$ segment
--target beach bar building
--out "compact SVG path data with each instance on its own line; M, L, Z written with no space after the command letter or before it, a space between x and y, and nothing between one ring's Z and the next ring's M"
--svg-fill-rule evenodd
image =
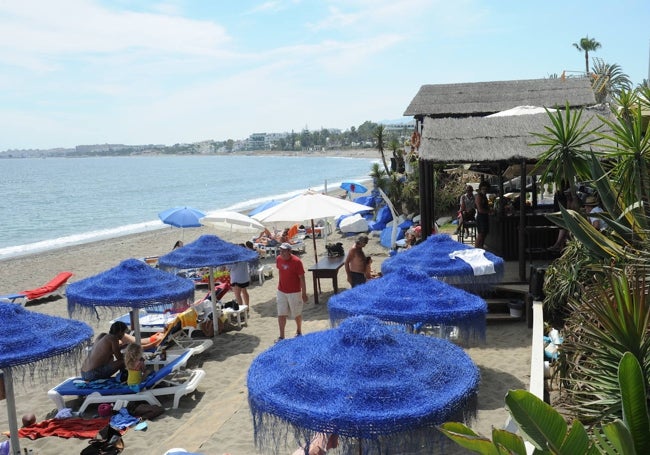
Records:
M520 182L527 182L527 173L533 169L543 148L530 145L539 140L530 132L545 132L544 126L553 126L545 109L564 109L567 103L571 109L584 108L583 121L591 117L609 115L609 107L597 105L589 78L581 77L449 84L422 85L403 115L415 117L414 146L419 157L421 222L423 234L431 232L436 218L434 203L434 170L442 168L464 166L498 183L492 191L503 197L504 182L520 176ZM533 193L531 207L520 204L522 210L506 213L503 204L490 216L490 232L485 242L485 248L506 260L519 260L519 280L526 281L526 256L543 251L555 241L557 230L544 215L544 211L551 211L552 207L537 205L536 186L533 182L530 189ZM526 201L526 184L521 184L519 200ZM589 126L602 123L596 117Z

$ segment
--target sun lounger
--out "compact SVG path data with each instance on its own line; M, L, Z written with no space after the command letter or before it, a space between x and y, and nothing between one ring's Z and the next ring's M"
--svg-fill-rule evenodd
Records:
M46 298L55 295L62 295L68 280L73 274L70 272L61 272L46 284L38 288L23 291L19 293L16 293L0 295L0 301L5 301L13 303L26 303L35 300Z
M182 313L149 313L143 312L139 315L140 333L154 333L150 336L141 339L145 351L156 354L160 352L163 348L169 351L178 351L191 350L193 354L199 354L210 348L213 344L212 340L205 338L192 338L192 333L198 329L200 318L208 315L197 313L206 311L200 305L190 308ZM110 322L122 321L130 327L131 325L130 315L128 313Z
M59 410L66 408L64 397L69 396L85 397L83 402L79 409L81 415L90 404L113 403L120 401L145 401L150 404L162 406L157 397L173 395L173 408L177 408L181 397L194 392L205 375L205 371L201 369L182 369L191 355L189 350L173 360L151 375L141 384L141 389L138 393L122 383L118 383L113 379L100 382L96 381L90 382L83 381L80 377L71 377L48 391L48 396L56 405Z
M55 295L62 295L68 280L72 276L72 272L61 272L46 284L38 288L23 291L20 293L25 295L26 302L33 300L41 299Z
M17 303L22 303L22 300L26 298L26 295L21 293L15 293L13 294L8 294L0 295L0 301L6 303L16 303L17 299L19 302Z

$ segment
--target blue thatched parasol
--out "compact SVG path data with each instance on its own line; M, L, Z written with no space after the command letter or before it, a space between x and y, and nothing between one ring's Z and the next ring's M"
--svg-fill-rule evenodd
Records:
M13 454L20 454L13 384L13 377L16 369L24 377L27 373L33 378L36 372L45 377L76 366L85 348L89 343L93 335L93 329L83 322L29 311L17 304L0 303L0 320L6 329L0 339L0 368L3 372L7 401L7 408L12 450Z
M162 268L172 268L183 269L203 267L209 267L209 284L210 288L213 314L216 314L216 297L213 268L226 265L234 264L240 262L251 262L259 260L259 254L255 251L232 243L224 240L215 235L202 235L198 239L159 258L158 264Z
M215 235L202 235L198 239L159 258L158 262L160 267L169 267L182 269L202 267L217 267L232 264L239 262L248 262L257 260L259 257L257 252L224 240Z
M328 300L328 310L332 325L338 325L343 319L357 315L375 316L383 321L405 325L409 331L413 331L414 327L425 325L438 326L440 334L444 336L449 334L452 327L458 327L458 338L464 342L485 340L487 304L482 298L439 281L418 270L408 270L403 273L391 273L369 281L364 284L334 295Z
M192 299L194 295L194 285L193 281L156 269L137 259L127 259L115 267L95 275L71 284L67 287L66 294L68 305L68 311L70 315L80 312L87 312L99 316L98 308L102 308L114 316L117 312L130 311L132 316L136 339L140 340L138 316L138 309L158 308L162 305L171 305L176 302Z
M115 267L95 275L73 283L68 286L66 292L68 303L68 311L71 315L77 311L91 309L94 313L96 307L106 307L118 311L122 311L134 309L157 307L192 298L194 294L194 281L156 269L137 259L127 259Z
M282 444L305 444L318 434L336 434L339 438L339 453L405 453L444 442L444 437L436 431L436 426L449 420L466 421L475 414L477 393L480 380L479 370L463 350L445 340L406 333L390 327L373 317L361 316L346 319L339 327L280 342L254 359L248 373L247 383L250 409L253 417L255 444L269 452L280 453Z
M450 236L445 234L440 234L427 237L425 241L384 261L381 268L384 275L394 272L403 273L407 270L419 270L430 276L435 277L447 283L471 292L481 292L502 281L504 270L504 263L503 259L491 253L452 240ZM477 253L484 252L483 258L487 264L491 265L492 271L488 268L479 268L475 271L472 266L463 260L451 258L449 254L458 253Z

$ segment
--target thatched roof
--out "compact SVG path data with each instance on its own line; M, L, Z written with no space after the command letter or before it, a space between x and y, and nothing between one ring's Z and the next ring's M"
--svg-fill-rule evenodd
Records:
M404 113L405 116L456 117L470 116L483 116L524 105L563 108L568 100L571 108L594 105L596 103L589 79L585 77L580 78L519 80L471 83L423 85L413 99Z
M522 159L534 160L544 151L544 147L530 145L540 140L531 132L546 133L545 126L552 126L548 114L539 114L502 117L438 118L425 117L419 153L420 157L426 160L441 162L470 163L495 161L518 162ZM596 116L611 118L611 113L608 108L602 106L597 108L584 109L581 119L581 123L589 121L589 130L603 124L601 131L606 132L610 131Z

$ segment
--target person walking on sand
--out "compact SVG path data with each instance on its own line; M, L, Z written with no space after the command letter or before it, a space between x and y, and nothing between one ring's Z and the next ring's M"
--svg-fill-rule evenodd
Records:
M366 273L367 261L365 253L364 254L363 249L368 243L368 236L364 235L357 236L357 238L353 246L349 251L346 257L344 264L348 282L354 287L366 282Z
M292 246L288 243L282 243L279 248L280 255L276 259L276 266L279 271L279 277L277 293L277 307L279 331L279 337L276 341L284 340L285 336L285 329L288 316L292 316L296 324L296 336L302 336L302 312L304 304L308 301L304 267L302 261L296 256L292 254Z

